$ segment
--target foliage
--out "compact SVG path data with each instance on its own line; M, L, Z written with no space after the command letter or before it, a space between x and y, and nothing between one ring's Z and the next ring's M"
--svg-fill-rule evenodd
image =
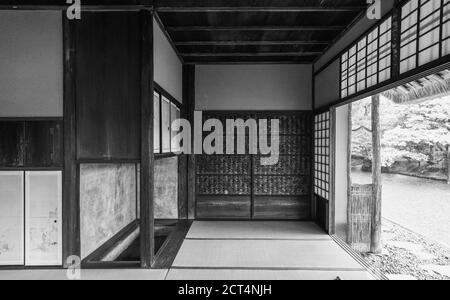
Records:
M450 142L450 96L429 100L412 102L401 104L397 104L387 98L381 96L380 103L380 116L382 132L382 165L388 167L397 161L406 159L414 161L430 161L430 147L436 147L443 150ZM352 154L371 160L372 154L371 111L371 99L369 98L357 102L352 105Z

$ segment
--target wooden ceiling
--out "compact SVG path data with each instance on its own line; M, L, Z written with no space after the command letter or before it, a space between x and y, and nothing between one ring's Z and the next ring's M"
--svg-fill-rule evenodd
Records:
M213 0L157 0L155 4L157 15L174 44L180 55L186 63L243 63L262 62L285 63L311 63L323 53L332 43L367 7L366 0Z

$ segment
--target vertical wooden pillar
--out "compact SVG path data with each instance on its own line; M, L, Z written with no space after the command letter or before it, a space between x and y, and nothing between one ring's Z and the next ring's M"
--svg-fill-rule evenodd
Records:
M336 203L336 183L335 179L336 175L336 108L330 108L330 192L328 221L329 227L328 225L329 234L332 235L336 234L336 223L335 219Z
M154 174L153 129L153 91L154 87L153 80L153 12L148 10L140 10L141 38L141 135L141 153L140 186L140 232L141 268L151 268L154 258L154 207L153 203L154 185Z
M191 170L195 164L191 155L185 154L179 156L179 206L178 204L179 211L179 219L193 219L194 214L193 209L189 204L193 202L192 194L195 194L195 187L190 180L192 176ZM183 84L183 108L181 114L181 118L188 120L192 123L194 111L194 93L195 65L183 65L183 72L182 76Z
M373 205L372 210L371 235L371 246L370 248L372 253L378 254L382 252L381 231L381 212L382 190L381 158L381 135L380 112L380 95L376 95L372 97L372 149L373 154L372 165L373 189L372 196Z
M183 94L184 92L183 100L185 104L186 114L186 119L190 121L191 124L194 124L195 98L195 65L183 65ZM195 156L196 155L192 154L187 156L187 209L188 219L195 219L195 212L196 180L196 165ZM194 137L192 134L192 146L194 143Z
M391 72L391 78L398 81L400 73L400 64L401 58L400 60L401 38L401 14L402 12L400 0L394 0L394 7L392 15L392 35L391 41L392 41Z
M76 118L75 93L76 89L75 78L75 43L76 39L75 32L75 26L77 21L71 21L67 19L65 10L62 13L63 27L64 83L63 93L64 135L64 160L63 183L62 223L63 236L62 247L63 266L67 268L72 262L68 263L67 258L71 256L76 256L81 257L80 236L80 212L77 169L76 156Z
M347 152L347 205L347 241L350 245L352 242L352 234L353 236L351 220L352 208L352 179L351 175L352 153L352 106L351 102L348 106L348 126L347 131L348 129L347 143L348 147Z

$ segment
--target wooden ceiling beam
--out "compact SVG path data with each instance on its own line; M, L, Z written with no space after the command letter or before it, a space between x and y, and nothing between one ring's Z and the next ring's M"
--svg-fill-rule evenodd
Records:
M181 53L180 55L184 57L271 57L276 56L297 57L310 56L319 55L323 52L266 52L244 53L235 52L225 53L219 53L213 52L209 53L205 52L197 53L191 52L193 53Z
M238 6L230 7L226 6L216 7L211 7L205 6L197 7L191 6L193 7L159 6L161 7L156 7L156 11L164 13L203 13L220 12L218 13L227 12L271 12L273 13L278 12L282 13L289 12L353 12L359 12L367 8L363 6L352 6L348 7L340 6L335 7L327 6L293 7L295 6L278 7L274 6L267 7L249 6L251 7Z
M340 31L344 30L347 26L166 26L166 30L170 32L181 31L243 31Z
M296 45L328 45L332 41L188 41L186 42L173 42L177 46L275 46Z
M303 59L281 60L249 60L245 57L238 57L231 60L224 60L226 61L217 60L213 61L200 59L187 61L186 64L191 65L247 65L249 64L266 65L277 64L275 65L286 64L290 64L288 65L297 64L310 64L314 61L310 59Z

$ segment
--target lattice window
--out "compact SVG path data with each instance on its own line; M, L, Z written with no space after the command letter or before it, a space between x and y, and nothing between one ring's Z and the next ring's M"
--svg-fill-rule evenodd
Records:
M391 40L392 28L392 17L389 17L373 30L361 39L346 52L341 56L341 94L342 98L355 94L368 88L374 86L391 78L391 52L392 44Z
M154 104L154 153L178 153L180 150L179 145L175 143L172 143L172 138L178 133L170 129L172 124L172 123L180 118L180 109L175 103L175 99L169 99L169 97L164 95L160 92L155 90L153 98Z
M400 73L404 73L444 56L450 54L450 0L411 0L402 7L400 64Z
M330 112L326 112L315 116L315 144L314 185L314 193L319 196L328 200L329 200L330 167Z

